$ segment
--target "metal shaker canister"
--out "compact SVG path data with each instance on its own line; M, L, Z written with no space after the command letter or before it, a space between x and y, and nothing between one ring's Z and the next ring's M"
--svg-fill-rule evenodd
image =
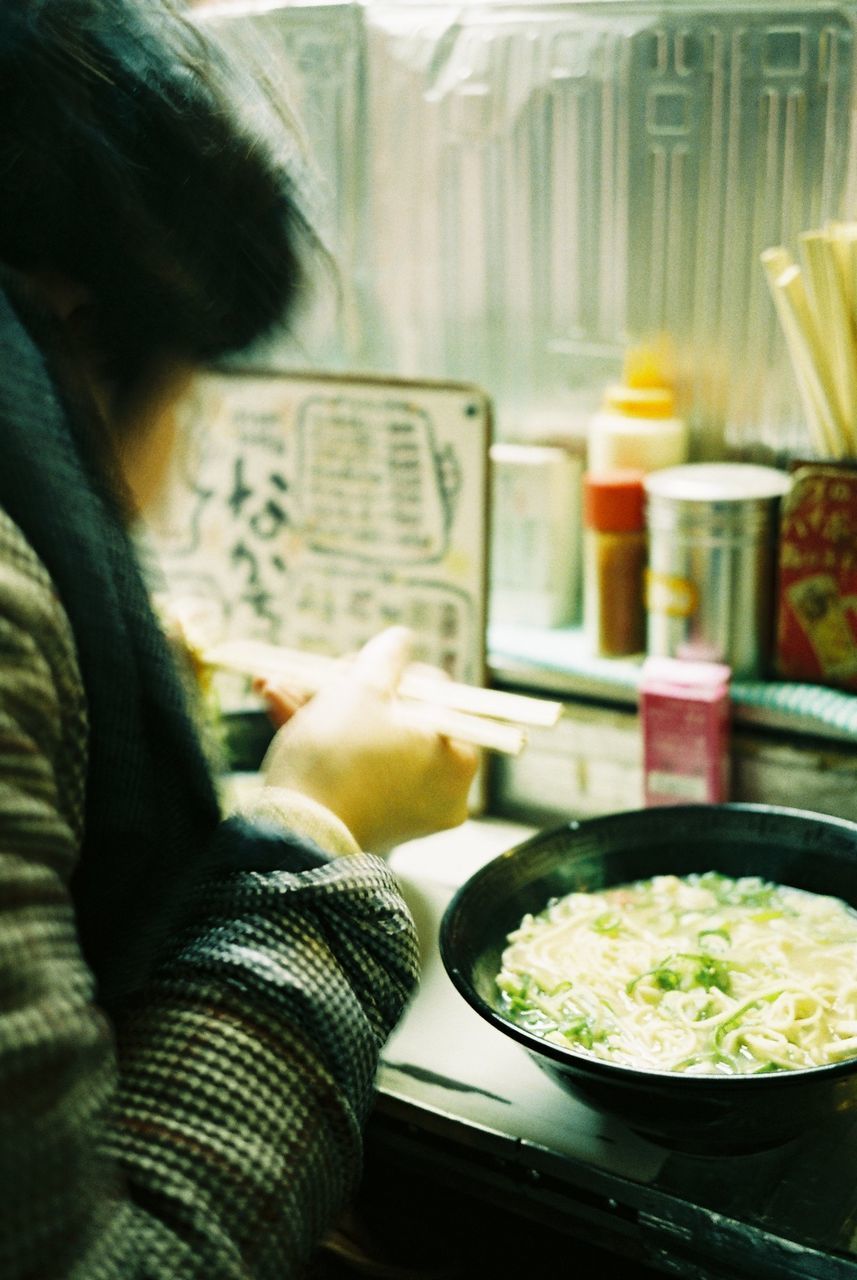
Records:
M744 463L697 463L662 469L645 476L648 565L646 577L647 646L649 655L726 663L736 678L760 678L766 674L773 640L775 585L780 501L791 485L790 475L774 468Z

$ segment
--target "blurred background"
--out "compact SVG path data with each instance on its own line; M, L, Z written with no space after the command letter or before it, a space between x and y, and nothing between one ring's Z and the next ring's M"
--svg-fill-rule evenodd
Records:
M758 255L771 244L794 248L799 231L854 214L854 4L674 1L657 4L604 0L600 3L420 3L412 0L287 4L274 0L222 0L195 5L199 18L264 61L302 125L307 145L305 182L313 194L314 218L338 266L339 280L327 279L297 326L300 342L276 342L265 358L272 367L382 372L477 381L495 399L497 440L572 440L581 437L607 383L617 380L628 346L665 335L670 339L681 409L691 428L691 457L781 462L808 449L805 421Z

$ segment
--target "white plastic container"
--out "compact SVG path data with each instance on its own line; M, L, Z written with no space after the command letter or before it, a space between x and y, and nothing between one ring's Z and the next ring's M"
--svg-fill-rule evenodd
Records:
M602 409L591 418L587 432L587 470L594 473L621 470L637 470L645 473L686 463L688 455L688 432L686 422L676 415L674 396L670 389L655 387L632 387L619 384L608 388Z
M563 448L515 443L496 443L491 446L492 498L490 621L497 623L523 624L541 627L559 626L574 621L579 608L581 568L581 460Z

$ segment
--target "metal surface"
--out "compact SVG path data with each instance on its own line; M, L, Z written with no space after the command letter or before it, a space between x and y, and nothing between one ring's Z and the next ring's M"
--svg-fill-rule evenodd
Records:
M297 325L298 341L275 351L274 359L480 382L497 402L499 434L535 437L555 430L581 433L607 382L615 381L627 343L665 331L673 339L695 456L772 455L806 450L809 443L796 389L759 260L761 249L781 242L795 249L798 232L853 212L855 163L852 114L855 4L610 0L599 3L422 3L382 0L330 5L249 0L245 6L211 7L220 30L263 47L308 134L317 218L340 267L342 306L332 292Z
M771 658L779 499L790 483L784 472L738 463L730 464L698 464L659 471L646 478L648 546L648 567L646 577L647 625L647 654L727 663L734 679L758 679L767 674Z

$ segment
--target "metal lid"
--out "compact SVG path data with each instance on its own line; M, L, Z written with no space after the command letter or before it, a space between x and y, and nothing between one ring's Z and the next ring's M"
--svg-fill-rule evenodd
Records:
M774 468L754 464L738 463L691 463L650 472L645 476L644 487L648 497L691 503L751 502L755 500L769 501L783 496L791 488L792 478L788 473Z

